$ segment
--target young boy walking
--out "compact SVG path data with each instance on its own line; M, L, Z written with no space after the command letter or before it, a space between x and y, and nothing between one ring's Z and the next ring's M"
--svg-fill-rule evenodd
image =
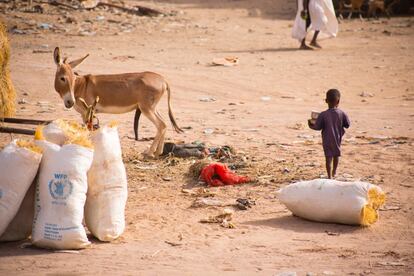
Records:
M350 124L350 121L346 113L339 109L338 107L340 100L340 92L336 89L329 89L326 94L326 102L328 105L329 109L321 113L313 124L311 120L308 120L308 124L311 129L318 130L322 130L322 140L323 148L326 160L326 168L329 179L335 177L341 154L341 149L340 149L342 137L345 132L344 128L349 128Z

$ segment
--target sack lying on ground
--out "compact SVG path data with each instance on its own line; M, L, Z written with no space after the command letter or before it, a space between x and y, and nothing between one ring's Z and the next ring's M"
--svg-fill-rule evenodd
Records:
M325 222L367 226L375 223L378 219L378 210L385 201L385 194L380 187L366 182L343 182L325 179L314 179L316 180L306 181L291 184L279 190L279 200L295 215L310 220L321 222Z
M88 173L88 191L85 209L85 221L88 228L95 237L102 241L110 241L116 239L123 233L125 226L125 218L124 216L127 197L127 180L125 168L122 159L122 155L118 132L116 127L103 127L95 133L92 138L95 150L92 166Z
M13 219L9 224L7 228L4 232L0 237L0 242L17 241L27 239L31 235L34 213L34 196L35 192L36 180L34 180L27 192L24 198L16 215Z
M0 153L0 235L2 235L10 223L16 215L25 196L37 173L42 156L41 149L32 143L21 140L15 140L6 146Z
M76 144L68 144L61 147L55 144L45 141L39 141L38 143L45 150L40 168L35 198L35 215L33 224L32 239L33 244L40 247L59 249L77 249L84 248L91 243L87 239L85 230L82 224L84 207L86 199L87 187L87 172L91 165L93 157L93 150Z
M58 119L45 126L43 126L36 131L35 138L37 140L45 140L61 146L78 136L83 136L85 139L88 134L87 129L74 121Z

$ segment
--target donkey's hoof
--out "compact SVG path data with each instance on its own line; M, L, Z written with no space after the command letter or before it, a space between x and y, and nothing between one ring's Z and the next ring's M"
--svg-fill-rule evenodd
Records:
M144 158L145 159L150 160L155 159L155 157L154 153L149 152L149 150L147 150L142 153L142 154Z

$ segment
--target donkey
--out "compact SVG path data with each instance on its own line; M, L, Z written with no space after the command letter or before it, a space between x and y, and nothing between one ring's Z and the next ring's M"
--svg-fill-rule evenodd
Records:
M177 124L172 111L170 102L171 94L169 85L161 75L151 72L131 73L104 75L85 75L81 76L74 73L73 69L87 58L89 54L79 59L67 63L67 58L61 60L60 48L56 47L53 55L57 68L54 85L57 92L63 100L66 108L74 107L75 110L81 114L85 123L87 110L85 106L85 101L89 105L93 104L97 96L99 97L99 102L96 106L95 112L117 114L125 113L136 110L134 121L134 125L135 139L138 140L138 125L141 112L156 126L157 130L154 140L150 148L146 151L146 155L153 157L158 156L162 153L164 144L167 126L164 120L156 108L158 103L166 90L168 97L168 111L169 117L175 131L178 133L184 132ZM80 99L84 99L83 103Z

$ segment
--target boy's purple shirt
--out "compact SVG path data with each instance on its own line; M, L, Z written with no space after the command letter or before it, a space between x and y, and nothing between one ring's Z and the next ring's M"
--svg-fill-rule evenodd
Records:
M324 151L326 156L331 157L340 156L341 154L340 149L342 138L345 132L345 128L349 128L350 124L350 121L346 113L338 108L330 108L319 115L313 127L311 127L315 130L322 130L322 138Z

